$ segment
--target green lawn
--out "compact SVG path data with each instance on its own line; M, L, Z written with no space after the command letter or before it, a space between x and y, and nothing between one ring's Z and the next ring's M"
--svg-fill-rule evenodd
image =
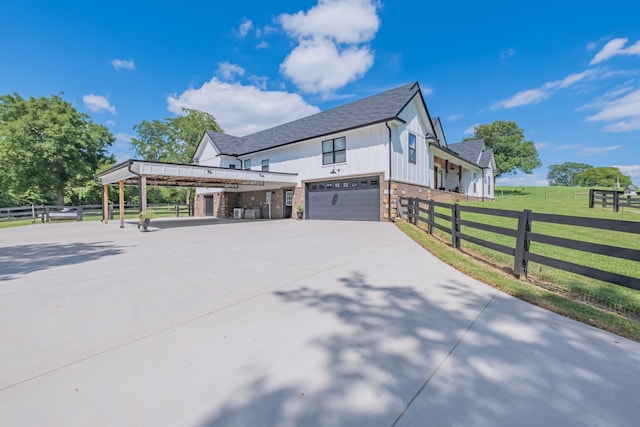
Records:
M588 189L559 187L497 187L496 192L496 201L491 203L483 202L464 202L460 205L467 205L517 211L528 209L534 212L640 222L640 212L628 209L616 213L600 208L588 209ZM529 277L533 282L580 300L589 302L621 312L632 317L640 318L640 292L616 285L595 280L534 263L529 263ZM620 259L532 242L530 248L531 252L557 259L625 275L640 280L640 262ZM532 232L577 240L640 250L640 233L625 233L580 227L533 222ZM501 269L513 269L513 257L464 241L461 246L464 251L491 262ZM516 219L465 212L461 212L461 218L481 223L514 229L518 226ZM461 232L485 240L511 247L515 246L515 238L478 230L463 226ZM450 235L438 230L437 235L450 242ZM436 208L439 213L451 215L450 209ZM450 222L439 218L438 223L450 227Z

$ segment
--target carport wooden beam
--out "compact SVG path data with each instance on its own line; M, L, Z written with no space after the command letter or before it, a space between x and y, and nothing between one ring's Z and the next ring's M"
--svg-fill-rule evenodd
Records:
M124 228L125 199L124 196L124 180L120 180L119 183L119 210L120 224L120 228Z
M108 200L108 187L110 187L107 184L103 185L103 222L104 224L108 224L108 218L109 214L108 209L109 205Z

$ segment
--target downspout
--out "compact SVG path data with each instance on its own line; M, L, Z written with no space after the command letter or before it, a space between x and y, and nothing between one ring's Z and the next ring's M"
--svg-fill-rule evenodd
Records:
M392 133L391 129L388 124L388 122L385 122L385 126L388 128L389 140L389 174L387 194L388 196L388 218L390 222L392 220L391 215L391 190L392 168Z
M139 196L140 212L142 208L142 187L140 183L141 177L142 176L131 169L131 168L133 161L129 160L127 168L128 171L134 175L138 177L139 185L138 184L139 190Z

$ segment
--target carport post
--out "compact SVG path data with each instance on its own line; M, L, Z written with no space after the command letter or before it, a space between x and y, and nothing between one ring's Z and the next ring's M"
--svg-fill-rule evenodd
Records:
M147 199L146 180L146 176L141 175L139 179L140 181L139 193L140 201L140 211L146 211L147 209Z
M104 224L108 224L108 211L109 207L108 200L108 185L106 184L104 185L103 186L103 222Z
M120 179L119 184L119 210L120 224L120 228L124 228L124 181Z

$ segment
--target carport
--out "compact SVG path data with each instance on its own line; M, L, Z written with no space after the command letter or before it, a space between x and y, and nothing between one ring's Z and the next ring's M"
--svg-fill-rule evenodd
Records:
M297 186L297 174L233 169L216 167L147 161L141 160L128 160L95 175L100 181L103 186L103 212L107 212L109 203L108 194L109 185L119 185L119 205L124 207L124 185L134 185L139 187L140 205L141 210L147 210L147 186L188 187L235 189L239 191L254 191L261 188L268 190L285 186ZM124 210L120 208L120 227L124 229ZM104 224L108 223L108 216L104 215Z

